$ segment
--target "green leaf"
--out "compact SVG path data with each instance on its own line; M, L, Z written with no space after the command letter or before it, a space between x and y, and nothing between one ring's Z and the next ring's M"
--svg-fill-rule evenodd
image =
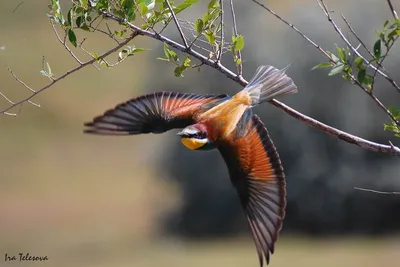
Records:
M84 16L79 16L78 18L77 16L76 23L77 27L79 28L84 24L85 20Z
M365 85L370 86L373 84L374 78L374 77L370 75L367 75L365 76L363 81Z
M374 52L374 54L375 58L379 60L381 56L381 39L380 39L376 41L373 48Z
M357 76L357 81L361 83L362 85L364 82L364 81L366 74L366 69L360 69Z
M199 34L203 31L203 27L204 25L203 20L199 18L199 19L196 20L194 24L195 29L198 34Z
M140 13L142 16L146 15L149 10L148 9L147 5L143 2L141 3L139 3L139 9Z
M364 60L360 57L357 57L354 61L355 65L355 67L359 69L363 64Z
M396 30L394 30L388 34L388 38L389 40L394 39L394 37L398 35L398 32L400 32L400 30L394 29Z
M233 43L234 47L235 50L238 51L242 50L244 47L244 39L242 35L238 35L235 39Z
M158 57L155 59L165 61L171 61L167 58Z
M396 126L389 124L384 124L384 130L386 131L390 131L397 132L398 130Z
M178 61L179 59L177 55L173 50L169 49L168 45L164 43L164 53L167 59L169 60L173 59L174 61Z
M77 38L73 30L72 29L68 29L68 38L72 45L73 44L76 48L77 46Z
M328 67L330 67L333 65L329 62L323 62L325 63L321 63L315 66L311 69L311 71L316 69Z
M73 8L72 8L68 11L67 18L67 26L69 26L73 28L73 21L72 23L73 19Z
M219 6L219 1L217 0L211 0L208 5L208 7L207 5L208 9L218 8Z
M384 26L383 24L384 27L385 29L388 24L390 19L388 19L384 22Z
M341 59L341 62L346 62L346 56L344 51L345 50L339 47L336 48L336 49L340 59Z
M200 0L185 0L177 6L174 10L175 14L177 14L188 8L194 4L195 3L199 1Z
M88 5L88 0L79 0L81 6L86 8Z
M205 36L208 41L210 45L214 45L216 38L215 34L213 34L215 33L211 31L207 31L204 36Z
M184 61L183 66L187 67L191 67L190 63L191 61L189 57L186 57Z
M127 46L120 52L119 52L118 56L118 60L120 61L125 59L130 56L132 56L136 53L142 52L146 50L142 48L137 48L133 45L131 46Z
M341 73L345 66L344 64L340 63L334 67L328 74L328 76L331 76Z
M187 67L183 65L179 65L181 66L176 67L174 71L175 76L178 77L184 77L182 73L187 69Z

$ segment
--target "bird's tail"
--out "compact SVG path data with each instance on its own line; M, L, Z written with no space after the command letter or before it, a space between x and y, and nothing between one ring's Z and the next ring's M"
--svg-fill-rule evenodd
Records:
M272 66L260 66L248 84L243 90L248 92L251 99L252 107L266 101L268 101L276 97L288 94L292 94L298 92L297 87L291 79L285 73L289 66L285 67L284 69L280 70Z

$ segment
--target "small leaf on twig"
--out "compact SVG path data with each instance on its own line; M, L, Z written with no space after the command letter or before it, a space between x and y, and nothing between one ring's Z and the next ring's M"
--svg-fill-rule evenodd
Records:
M232 40L235 51L239 51L243 49L244 47L244 39L242 35L238 35L237 37L233 37Z
M73 30L72 29L68 29L68 38L72 45L73 44L76 48L77 46L77 38Z
M200 0L185 0L177 6L174 10L175 14L177 14L188 8L194 4L195 3L199 1Z
M204 23L202 19L201 20L200 18L196 20L194 24L194 27L197 33L200 34L203 30Z
M323 62L325 63L321 63L315 66L311 69L311 71L316 69L330 67L333 65L329 62Z
M167 59L169 60L173 59L175 62L178 61L179 61L179 59L177 55L174 51L170 49L168 45L165 42L164 44L164 53Z
M328 74L328 76L332 76L338 74L342 72L345 66L343 63L340 63L336 65Z
M133 44L132 46L128 46L124 48L120 53L119 51L118 57L118 61L121 61L125 59L130 56L132 56L136 53L145 51L145 49L141 48L136 48Z
M375 43L373 48L374 52L374 55L377 60L379 60L381 56L381 39L378 39Z

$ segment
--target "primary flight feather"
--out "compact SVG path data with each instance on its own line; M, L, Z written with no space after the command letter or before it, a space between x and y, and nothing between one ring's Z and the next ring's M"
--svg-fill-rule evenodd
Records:
M286 203L286 192L285 177L279 156L266 128L258 116L252 113L252 107L277 97L297 92L297 87L285 73L285 69L279 70L271 66L260 66L253 77L245 88L232 97L225 95L201 95L185 93L165 92L158 92L138 97L121 104L85 124L85 133L104 135L130 135L146 133L160 133L177 128L184 128L178 134L186 147L193 150L201 150L218 149L227 165L231 181L239 196L258 252L260 266L263 266L264 260L268 264L284 218Z

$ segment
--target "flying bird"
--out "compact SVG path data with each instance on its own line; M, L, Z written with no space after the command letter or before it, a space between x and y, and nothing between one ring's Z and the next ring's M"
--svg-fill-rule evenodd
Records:
M147 133L162 133L175 128L184 129L177 133L183 145L192 150L209 150L215 148L219 150L227 166L231 181L239 196L256 246L260 265L262 267L265 260L268 264L281 228L285 214L286 200L286 183L282 165L279 156L266 128L260 118L251 111L253 107L276 97L297 92L297 88L293 81L284 73L287 68L280 70L272 66L260 66L246 87L232 97L225 95L197 94L170 92L159 92L145 95L132 99L109 110L85 124L86 128L84 132L93 134L106 135L131 135Z

